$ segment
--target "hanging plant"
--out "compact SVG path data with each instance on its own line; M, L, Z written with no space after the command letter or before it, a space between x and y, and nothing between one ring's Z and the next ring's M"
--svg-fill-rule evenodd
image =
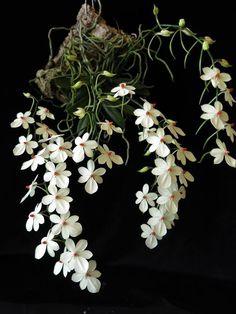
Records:
M178 41L183 51L184 68L191 54L198 55L199 73L199 84L203 85L200 97L199 121L203 119L196 134L207 124L211 125L212 133L205 135L205 141L199 163L207 156L213 157L213 163L218 164L224 161L231 167L236 168L236 161L231 155L228 147L233 143L236 132L227 111L235 103L229 83L232 76L223 68L230 68L228 60L214 58L209 50L214 41L208 36L199 36L186 25L184 19L180 19L177 25L163 24L159 21L159 10L155 4L153 8L154 24L150 30L139 27L137 34L129 34L108 25L101 15L102 7L98 0L98 11L91 5L83 4L78 14L76 24L71 27L57 54L54 54L51 34L56 28L49 30L50 56L46 67L37 71L36 77L30 82L35 92L24 92L29 107L26 111L17 113L16 119L11 123L11 128L20 128L24 130L13 150L14 156L25 155L25 160L21 167L22 171L31 169L35 176L21 202L37 194L40 200L29 214L26 224L27 231L37 231L42 228L44 235L35 250L35 258L39 259L48 254L55 259L54 274L70 275L72 280L79 283L81 290L86 288L93 293L98 292L101 285L99 272L91 251L87 250L88 242L82 235L82 229L77 210L73 209L73 199L71 195L71 186L74 176L78 182L78 191L83 187L88 194L96 193L103 181L106 173L114 167L128 164L130 151L129 142L126 136L126 126L132 124L137 131L137 142L145 143L143 166L138 172L150 174L151 181L146 181L136 194L136 204L140 211L146 215L146 223L141 225L141 236L148 248L153 249L173 226L178 216L179 202L186 197L186 191L189 183L194 181L194 177L188 170L187 163L198 161L190 149L183 146L181 139L186 134L176 122L159 110L151 100L151 90L146 81L151 63L160 63L169 74L172 80L174 76L168 62L160 57L163 42L167 43L171 56L175 58L173 46ZM121 136L127 152L125 156L120 155L114 150L116 138Z

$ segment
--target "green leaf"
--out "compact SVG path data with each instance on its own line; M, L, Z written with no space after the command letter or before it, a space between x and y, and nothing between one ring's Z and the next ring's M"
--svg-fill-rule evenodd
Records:
M115 124L123 129L125 126L125 122L124 118L121 113L120 110L121 110L120 108L116 108L112 107L110 103L104 102L103 105L103 107L106 113L109 117ZM124 107L126 106L125 104Z
M130 105L126 104L128 105L124 105L123 109L125 110L123 111L129 115L133 115L133 113L135 109L136 108L134 108Z
M88 115L87 114L83 117L85 118L80 119L78 123L77 129L78 135L81 135L82 134L89 129L90 125L90 120Z
M67 112L71 114L79 107L84 108L88 103L88 96L86 88L83 87L77 91L76 92L77 94L73 103L69 103L66 108Z

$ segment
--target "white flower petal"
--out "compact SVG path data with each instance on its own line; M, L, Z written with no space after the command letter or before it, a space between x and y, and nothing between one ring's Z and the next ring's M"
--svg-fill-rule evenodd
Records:
M88 277L87 280L87 288L90 293L98 293L101 287L101 282L96 278L92 277Z
M154 235L150 235L145 241L146 246L150 249L152 249L156 247L158 243L156 237Z
M37 259L41 259L44 255L46 251L46 244L40 244L36 247L35 252L35 258Z
M91 177L86 183L85 186L85 191L90 194L95 194L93 193L97 192L98 188L98 185L96 181Z

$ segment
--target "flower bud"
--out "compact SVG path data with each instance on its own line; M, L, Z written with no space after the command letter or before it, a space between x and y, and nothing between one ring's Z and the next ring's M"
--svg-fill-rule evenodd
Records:
M153 8L153 12L154 16L157 16L159 12L159 8L154 4Z
M197 35L197 34L192 32L190 29L185 27L182 31L185 35L190 36Z
M149 171L150 167L146 166L141 169L137 171L140 173L144 173L148 171Z
M226 59L220 59L217 61L221 64L220 65L226 68L228 68L232 66Z
M214 40L210 37L209 36L205 36L204 39L202 46L202 49L206 51L207 50L210 48L208 47L216 41Z
M151 153L148 149L144 155L145 156L149 156Z
M77 89L81 88L84 84L84 82L83 81L79 81L77 82L72 86L71 87L71 88L76 89Z
M113 77L117 74L112 73L108 71L104 70L101 74L104 76L109 77Z
M205 40L202 44L202 49L205 51L209 50L209 43L206 41Z
M161 31L156 34L163 36L164 37L170 37L173 33L173 31L169 31L168 29L162 29Z
M117 98L111 95L107 95L106 97L106 101L107 100L111 102L114 102L118 100Z
M179 26L180 28L184 28L185 26L185 19L181 18L179 21Z
M210 45L212 44L216 41L214 40L210 37L209 36L205 36L204 39L204 41L208 42L209 46Z
M84 109L85 108L80 107L79 106L75 112L73 112L74 115L79 117L79 119L81 119L85 116L86 112Z
M23 92L23 95L27 98L31 98L32 97L30 93L29 92L25 93L27 92Z
M76 61L77 57L76 55L68 55L66 56L67 60L72 61Z

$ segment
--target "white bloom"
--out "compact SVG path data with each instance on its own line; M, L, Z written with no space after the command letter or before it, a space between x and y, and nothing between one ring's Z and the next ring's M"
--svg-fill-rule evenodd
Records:
M57 134L54 130L49 128L46 124L37 122L36 125L37 125L40 127L36 129L35 133L40 136L42 136L43 139L46 140L49 138L53 138L51 137L57 135ZM42 140L41 141L42 143Z
M98 163L101 164L106 164L111 170L112 166L112 162L118 165L119 165L123 164L123 160L121 156L117 155L116 155L114 151L109 150L108 146L105 144L103 144L103 147L101 146L98 147L99 152L100 150L101 155L99 155L98 159Z
M210 155L214 157L214 164L218 164L222 162L225 158L226 163L230 166L235 168L236 166L236 159L235 159L228 154L230 153L227 149L225 143L218 139L216 139L216 143L219 148L215 148L210 151Z
M63 134L54 134L56 135L52 135L51 137L45 139L41 139L37 142L42 143L48 142L53 143L54 140L59 137L63 137L65 135Z
M151 226L156 226L157 229L159 229L157 233L158 235L162 237L163 236L167 233L167 229L165 224L164 221L164 215L165 211L162 209L160 209L160 210L154 207L153 207L149 209L149 213L153 217L148 220L148 224Z
M52 143L48 145L48 149L52 152L50 155L50 159L54 162L61 163L59 162L64 162L68 157L69 155L71 158L72 154L70 150L72 145L72 143L70 142L64 142L64 140L62 137L58 137L55 141L57 143Z
M169 189L158 187L158 191L160 194L160 195L157 200L157 204L164 205L166 209L174 214L178 211L178 203L181 198L181 195L179 191L174 188L168 188ZM174 185L172 186L174 187Z
M40 106L38 106L38 110L39 109L36 113L38 115L39 115L41 120L43 120L47 118L55 120L53 119L55 119L54 115L50 112L48 108Z
M156 206L155 205L154 199L155 201L157 198L157 194L155 193L149 192L149 186L148 184L144 184L142 191L138 191L136 194L137 199L135 203L138 204L139 204L139 208L143 213L147 211L148 209L148 205L152 206Z
M156 167L152 170L152 174L156 176L158 176L157 181L159 186L163 188L167 188L171 186L171 185L177 181L176 176L181 174L181 168L175 165L175 159L173 155L169 155L166 159L166 160L159 158L156 159L155 162Z
M45 159L45 160L50 159L50 155L51 153L48 149L48 144L43 142L41 145L44 150L41 156Z
M233 97L231 93L232 91L232 89L231 88L227 88L224 92L224 100L229 103L230 106L233 106L233 102L234 104L236 101Z
M42 204L40 203L36 205L35 210L30 213L28 217L28 219L26 223L26 230L30 232L33 228L34 231L38 231L39 227L39 225L44 223L45 222L44 217L40 212L42 207Z
M76 147L73 150L73 155L72 157L74 161L78 163L79 162L83 161L85 157L85 155L90 158L93 157L93 151L98 145L96 141L94 140L88 140L89 136L89 134L87 131L84 135L83 133L82 139L81 137L77 137L75 140Z
M223 129L225 126L225 122L229 119L228 115L223 109L222 103L218 101L215 101L214 106L207 104L201 106L202 110L206 113L202 113L201 118L206 120L210 120L213 126L218 130Z
M111 90L112 93L116 93L114 95L115 98L121 96L119 97L123 97L129 94L132 95L136 93L134 91L136 88L130 85L128 85L125 83L120 83L119 86L115 87Z
M169 156L170 151L169 147L165 144L167 143L168 144L172 142L172 137L169 135L165 135L164 129L160 128L158 128L155 135L150 136L147 138L147 142L151 145L149 149L150 152L152 152L156 151L156 154L161 157L166 157L168 154Z
M24 170L30 167L32 171L35 171L37 169L38 165L40 165L44 164L45 161L43 156L41 155L44 153L44 149L40 151L35 155L32 155L30 160L26 161L22 164L21 170Z
M94 293L95 293L99 292L101 285L100 281L98 279L101 275L101 273L97 270L96 269L96 261L94 260L90 260L89 262L89 266L87 272L77 272L72 275L72 281L76 282L80 282L80 286L81 290L83 290L87 288L89 292Z
M225 127L227 136L229 136L232 142L234 142L234 138L236 135L236 130L234 129L235 125L234 123L226 123L226 126Z
M171 229L174 224L174 219L176 219L176 215L178 214L173 214L173 213L168 211L163 207L165 206L160 206L159 209L155 208L150 208L149 212L152 217L148 220L148 224L152 226L155 225L159 224L164 223L166 227L166 229ZM163 225L162 228L164 229Z
M27 192L21 200L20 203L22 203L28 196L33 197L35 194L35 190L37 186L37 182L36 181L38 177L38 175L36 175L36 176L30 185L28 185L25 187L29 190Z
M227 82L231 80L231 76L227 73L221 73L219 69L215 67L211 68L207 67L205 67L204 66L203 71L204 74L200 76L201 79L205 81L206 81L210 80L212 84L213 87L216 88L218 87L221 91L224 91L227 87L226 83L224 82Z
M13 154L16 156L22 155L25 151L29 154L33 154L33 149L38 147L38 143L35 141L31 141L31 140L33 136L34 135L30 134L26 136L28 137L22 136L20 136L19 139L19 144L17 144L13 150Z
M178 150L177 149L177 154L176 156L178 160L180 160L183 165L186 165L186 159L187 159L192 162L195 162L196 160L196 159L192 152L190 151L185 147L181 147L181 146L177 144Z
M163 220L166 226L166 227L168 230L172 228L172 226L176 225L175 224L174 220L178 220L179 218L177 213L175 214L174 214L171 212L166 211L164 216Z
M23 114L22 112L17 113L17 118L12 122L10 126L13 128L16 128L21 126L25 129L28 129L30 124L34 123L35 121L33 117L30 117L31 113L32 112L28 111Z
M103 131L107 132L108 135L112 135L113 133L113 131L117 133L123 133L122 129L119 127L114 126L113 122L111 121L105 120L105 122L100 122L98 123Z
M158 124L158 120L156 118L161 115L161 112L153 107L153 105L147 101L145 101L143 105L143 109L138 109L134 110L134 115L138 117L135 122L136 126L137 125L141 124L144 128L148 128L152 127L155 123L156 125Z
M153 107L154 106L147 101L145 101L143 105L143 109L138 109L134 110L134 115L138 117L135 122L136 125L140 124L145 128L151 128L154 124L158 124L158 120L157 119L155 119L161 115L161 112Z
M180 186L179 191L181 199L185 199L186 197L186 190L185 186L181 185L183 186Z
M168 119L167 122L168 123L167 126L168 130L171 132L174 137L178 139L179 138L178 135L183 136L185 136L185 134L182 129L176 126L177 125L177 121L175 121Z
M85 187L85 191L90 194L91 194L95 193L98 189L98 184L100 184L104 181L103 180L101 176L105 174L106 170L105 168L99 168L95 170L95 165L93 160L89 160L87 163L87 168L83 167L80 167L78 170L81 176L78 181L80 183L85 183L86 181Z
M68 211L70 207L70 204L69 204L73 199L69 196L68 195L70 191L69 188L65 188L57 190L57 187L53 185L49 185L48 187L49 195L45 195L42 199L42 203L45 205L49 205L48 210L49 212L53 212L55 210L60 214L66 214Z
M67 263L64 263L60 260L55 263L53 271L54 275L58 275L61 271L62 269L63 273L63 276L66 277L67 275L71 270Z
M42 258L47 250L48 254L52 257L56 256L55 255L55 251L57 251L59 250L59 246L57 242L53 241L54 235L49 231L46 237L43 237L41 241L41 244L38 245L35 250L35 258L38 259Z
M146 238L145 243L148 248L151 249L155 248L157 246L158 242L157 240L163 239L162 238L159 234L159 230L158 225L150 226L146 224L142 224L141 227L142 231L143 231L141 235L142 238Z
M146 128L144 128L143 131L138 133L139 137L139 140L140 142L146 140L151 136L155 135L156 131L156 128L150 128L152 129Z
M46 169L49 171L44 174L44 180L45 182L49 182L50 185L55 185L60 188L67 188L69 184L69 178L68 178L71 174L71 172L67 170L65 170L66 168L66 163L60 163L55 166L53 162L47 162L46 165Z
M78 241L76 245L75 244L73 240L69 238L69 239L66 240L65 244L67 251L61 254L61 258L60 259L62 262L67 264L71 270L75 270L76 272L80 272L85 273L88 271L89 265L88 261L86 260L91 258L93 254L88 250L85 250L87 246L88 245L87 240L82 239Z
M81 234L82 230L82 228L81 224L77 222L79 220L79 216L75 215L71 216L69 211L65 214L61 214L63 215L59 216L55 214L50 215L50 221L54 223L55 224L52 228L52 233L55 235L61 234L64 239L68 239L71 235L71 237L75 237Z
M188 181L190 182L194 182L194 178L190 172L182 169L180 176L179 174L179 179L180 183L184 185L186 188L188 185Z

